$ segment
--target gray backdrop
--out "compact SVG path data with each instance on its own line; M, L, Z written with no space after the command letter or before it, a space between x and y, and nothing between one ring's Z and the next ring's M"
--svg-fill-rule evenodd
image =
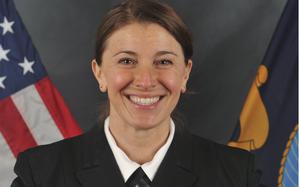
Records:
M252 80L256 73L256 69L261 62L286 0L204 0L200 1L194 0L167 0L173 6L184 19L193 34L195 54L193 58L194 65L191 78L188 87L194 94L184 96L181 100L179 108L186 118L188 128L194 133L225 144L231 136ZM99 93L97 84L92 75L89 62L94 56L94 44L96 29L103 15L115 4L120 1L80 0L53 0L49 1L43 0L15 0L15 3L52 80L63 96L71 111L82 128L86 130L96 123L99 101L106 97Z

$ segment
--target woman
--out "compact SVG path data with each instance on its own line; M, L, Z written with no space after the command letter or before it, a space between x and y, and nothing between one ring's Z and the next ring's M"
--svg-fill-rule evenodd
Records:
M15 171L18 176L13 182L12 187L32 187L36 186L49 187L79 187L106 186L113 187L124 186L141 187L145 186L162 187L192 187L209 186L251 187L258 186L257 177L253 168L253 158L248 152L223 146L192 135L174 123L171 116L178 102L180 95L186 91L186 86L192 66L191 58L193 53L191 38L185 25L172 8L160 2L148 0L128 0L113 8L106 16L98 29L95 58L91 63L93 72L99 84L100 91L108 94L109 101L108 114L107 118L90 131L80 136L52 144L31 149L20 154L15 167Z

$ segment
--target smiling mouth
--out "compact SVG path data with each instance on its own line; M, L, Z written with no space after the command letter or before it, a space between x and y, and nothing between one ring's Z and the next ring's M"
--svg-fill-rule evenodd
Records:
M144 106L148 106L153 105L159 102L160 98L161 98L160 96L150 97L140 97L131 95L127 97L129 98L129 100L135 104Z

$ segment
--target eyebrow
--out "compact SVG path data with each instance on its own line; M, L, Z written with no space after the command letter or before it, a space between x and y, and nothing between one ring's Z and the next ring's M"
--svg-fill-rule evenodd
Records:
M125 51L120 51L113 55L113 57L118 55L124 53L134 56L138 56L136 52L128 50L123 50ZM169 54L176 56L178 56L175 52L169 51L159 51L154 55L156 56L160 56L164 55Z
M157 52L155 56L160 56L164 55L169 54L176 56L178 56L175 52L169 51L161 51Z
M123 50L125 51L120 51L113 55L113 57L118 55L124 53L135 56L138 56L136 55L138 54L133 51L127 50Z

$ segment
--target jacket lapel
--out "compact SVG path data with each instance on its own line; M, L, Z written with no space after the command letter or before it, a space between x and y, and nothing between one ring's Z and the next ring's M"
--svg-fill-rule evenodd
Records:
M199 178L193 173L191 169L192 159L192 149L188 149L192 145L188 145L190 140L186 139L186 132L179 132L175 131L174 138L170 147L154 178L151 184L151 187L166 187L173 186L171 187L180 186L189 187L193 185Z
M211 146L208 146L204 139L195 138L187 132L176 129L173 141L151 184L151 187L182 187L203 186L207 186L211 187L215 186L215 173L216 167L214 162L216 158L211 158L216 154L212 152ZM81 146L82 152L81 164L76 173L78 179L83 187L105 186L120 187L125 186L123 178L105 136L103 127L98 126L83 136L84 140ZM195 144L196 139L199 141Z
M86 134L85 140L83 144L82 143L83 149L82 165L78 170L76 174L77 177L83 187L106 186L116 186L120 187L124 186L124 181L120 171L105 136L103 127L96 126L91 132Z
M205 145L201 146L195 146L195 140L192 135L185 131L176 132L172 143L164 159L151 184L151 187L181 187L204 186L215 186L215 173L212 171L216 168L212 157L211 150L208 150L206 143L201 142ZM196 155L195 152L199 152L202 154ZM200 149L197 151L195 149Z

